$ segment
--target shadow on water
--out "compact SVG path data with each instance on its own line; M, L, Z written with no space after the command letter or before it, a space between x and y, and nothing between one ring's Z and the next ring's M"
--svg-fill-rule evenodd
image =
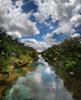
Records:
M10 90L6 92L5 100L73 100L72 97L71 93L68 92L64 86L63 81L63 80L58 77L54 72L55 71L52 71L50 66L48 64L41 56L42 55L39 55L39 59L37 63L38 65L35 71L31 72L30 72L24 77L20 77L16 82L11 88L12 89L8 89Z

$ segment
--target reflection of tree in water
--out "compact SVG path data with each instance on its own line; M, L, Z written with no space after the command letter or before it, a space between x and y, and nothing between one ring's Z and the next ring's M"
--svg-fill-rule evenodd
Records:
M7 98L9 100L21 100L30 99L34 99L34 96L32 91L31 88L26 88L25 86L21 85L17 87L16 87L10 91L10 93Z
M33 82L32 77L28 77L27 81L26 79L22 81L22 79L21 77L18 81L12 88L9 92L9 94L7 94L6 99L7 100L32 100L33 99L34 100L35 98L36 93L37 95L37 88L36 90L37 85L36 87L34 80Z
M51 88L50 90L51 86L51 82L53 84L53 82L52 81L54 80L51 81L50 80L52 76L50 76L52 75L45 72L40 73L36 72L30 72L25 78L23 77L19 78L15 85L10 89L8 94L6 96L6 100L44 100L42 99L48 100L46 99L48 95L49 93L50 95Z
M72 100L71 96L69 96L69 95L62 85L61 83L60 85L60 79L56 77L56 76L52 70L50 68L46 62L42 59L43 64L44 63L43 65L40 61L36 70L37 71L31 72L30 72L24 77L20 77L17 81L8 92L6 95L5 100L66 100L64 99L68 100ZM41 59L40 60L41 62Z

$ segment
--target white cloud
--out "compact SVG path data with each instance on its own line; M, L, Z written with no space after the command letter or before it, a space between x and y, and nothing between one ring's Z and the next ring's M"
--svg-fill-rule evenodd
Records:
M39 32L38 28L37 28L35 23L32 22L27 18L32 14L30 13L27 14L23 12L22 11L21 7L23 4L22 0L20 0L16 1L16 5L12 5L12 4L11 0L3 0L5 1L1 0L0 1L0 24L6 28L8 32L8 34L10 34L12 36L17 37L15 36L20 37L24 34L30 35L35 34L39 34Z
M79 37L81 36L79 33L76 33L72 35L72 38Z
M75 30L74 30L72 25L68 23L66 23L66 25L62 23L63 24L59 25L59 26L55 31L54 29L54 33L58 34L63 33L70 33L71 34L75 32Z
M29 46L34 48L39 52L40 52L48 48L47 44L45 42L41 41L40 42L34 39L27 39L23 40L22 38L21 42L23 42L24 40L25 46Z
M44 41L47 43L48 47L50 47L55 44L57 44L56 39L52 39L53 35L52 33L46 33L48 34L44 37Z
M68 33L69 35L72 34L76 33L76 30L74 28L79 25L81 24L81 14L80 16L81 10L81 0L34 0L38 6L38 10L40 14L43 14L43 16L47 16L51 15L54 20L58 20L59 22L59 27L55 30L51 33L53 34L60 33Z
M47 16L44 15L39 13L40 12L37 12L33 14L36 18L36 20L40 21L40 22L45 20Z
M78 26L81 24L81 15L78 14L78 15L73 16L70 21L71 21L71 23L77 27Z
M52 39L52 35L53 34L49 33L45 36L43 36L44 41L38 41L34 39L26 39L22 38L21 40L22 41L20 42L25 44L25 46L29 46L34 48L39 52L41 52L45 50L49 47L50 47L55 44L60 43L55 40L57 39Z
M35 1L36 5L38 5L38 12L34 13L34 15L37 19L37 20L41 22L42 21L51 28L53 29L53 27L49 24L51 23L45 23L45 19L48 18L49 15L51 15L52 19L55 21L59 21L59 23L58 28L53 31L52 33L48 33L44 38L43 36L44 41L41 42L34 39L22 39L21 42L25 43L25 45L33 47L39 51L42 51L51 46L54 44L57 44L57 41L54 39L52 39L53 35L56 34L67 34L72 37L80 36L78 35L80 34L76 32L75 27L79 26L81 23L81 0L33 0L31 1ZM22 0L18 0L16 1L16 5L12 5L12 4L11 0L0 0L0 24L6 28L8 32L6 33L9 35L13 36L14 38L16 37L20 38L23 36L21 35L26 35L39 34L39 31L37 27L36 28L36 23L31 22L29 19L28 19L31 14L31 12L29 13L24 13L21 8L21 7L23 4Z
M10 31L12 32L8 32L7 35L9 35L13 37L14 38L19 37L17 38L21 38L22 37L20 33L16 31L14 32Z

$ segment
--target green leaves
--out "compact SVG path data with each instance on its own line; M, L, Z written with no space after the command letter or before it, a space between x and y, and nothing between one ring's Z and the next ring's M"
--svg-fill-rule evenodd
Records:
M73 69L77 70L80 69L81 65L81 47L80 40L81 42L81 37L79 38L73 38L66 40L62 43L58 45L55 45L47 50L43 52L42 51L42 56L49 62L51 62L49 63L55 66L55 67L59 67L60 69L60 67L66 70L70 69L73 70L71 69L75 70Z
M73 60L71 59L67 59L64 63L66 63L64 65L66 69L70 69L76 67L77 65L76 65L76 61ZM76 65L76 66L75 66Z
M72 91L72 94L74 98L74 100L81 100L81 87L80 89L81 85L81 37L77 38L72 38L68 40L66 40L62 43L58 45L55 45L47 50L43 52L42 51L42 55L46 60L47 61L52 65L53 65L56 72L57 73L64 79L64 84L71 93Z
M6 31L4 31L1 27L0 30L0 71L3 70L7 69L9 67L6 67L11 65L9 64L16 63L18 66L20 62L21 63L23 63L21 64L26 63L31 64L33 61L37 59L38 54L37 54L36 50L32 49L34 48L29 47L25 47L23 44L19 43L17 39L13 40L12 41L12 37L6 35Z

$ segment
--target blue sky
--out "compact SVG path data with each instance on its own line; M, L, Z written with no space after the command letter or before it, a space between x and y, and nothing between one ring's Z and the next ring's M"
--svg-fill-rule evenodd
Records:
M24 45L27 46L31 46L37 50L40 51L42 51L50 47L55 44L57 44L63 41L64 39L69 38L79 37L81 34L81 0L56 0L58 1L54 0L5 0L7 1L0 0L0 23L7 31L7 35L11 35L14 38L18 38L20 42L24 42Z
M37 40L38 41L43 41L43 38L42 37L48 33L50 33L55 29L56 29L58 25L58 21L53 22L51 16L49 16L43 21L45 22L41 22L37 20L36 19L34 15L33 17L33 13L29 18L32 22L36 22L37 28L38 28L40 32L41 33L37 35L27 36L26 35L21 38L26 38L24 39L29 38L33 38ZM26 13L31 12L36 13L38 8L39 7L35 4L36 3L30 0L29 0L26 2L25 3L22 7L24 13L25 11ZM50 22L50 25L54 28L50 29L50 27L45 24L46 21L49 25ZM58 34L56 37L57 39L59 40L61 40L57 38L59 38ZM61 38L61 35L60 37ZM25 0L25 1L26 1L26 0ZM54 38L55 38L55 37L54 37Z
M38 35L34 35L27 37L29 36L23 36L23 38L33 38L37 40L38 41L43 41L43 37L42 39L43 35L46 35L48 33L50 33L58 27L58 23L60 22L57 21L53 22L51 16L49 15L47 19L44 20L44 22L40 22L36 20L36 19L32 14L29 19L33 22L34 22L38 23L36 24L40 32L40 34ZM34 1L29 0L26 2L25 3L22 7L24 13L25 11L27 13L32 11L33 13L37 12L38 7L35 3ZM58 41L62 41L67 38L67 34L60 34L58 35L56 34L52 37ZM81 34L81 25L77 27L75 27L76 31L76 32ZM53 26L53 29L50 29L50 27L46 25L45 26L45 22L50 23L51 26ZM27 0L25 0L25 1L26 1Z

